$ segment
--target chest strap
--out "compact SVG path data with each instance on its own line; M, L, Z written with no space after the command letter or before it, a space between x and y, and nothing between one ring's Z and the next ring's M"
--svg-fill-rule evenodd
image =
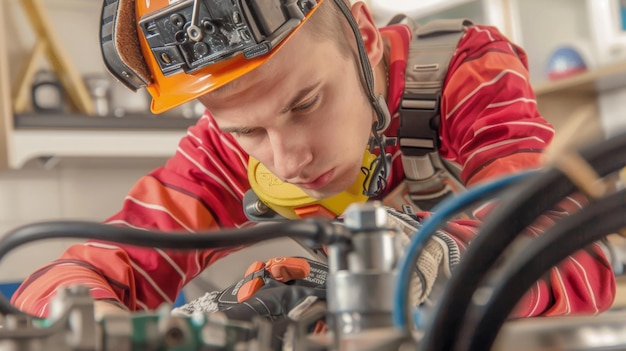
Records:
M405 86L399 109L400 124L398 130L398 141L402 154L402 163L406 178L402 185L393 202L400 201L423 210L428 210L452 193L459 192L464 188L460 180L460 170L441 159L438 152L439 144L440 105L444 83L450 62L467 27L473 24L469 19L447 19L432 21L416 29L409 47L405 78Z
M412 42L410 43L405 77L405 86L399 110L400 124L398 131L398 138L403 157L403 165L406 176L409 180L418 180L431 177L435 172L435 166L430 158L430 154L437 151L439 141L438 132L440 116L440 105L443 87L450 62L460 40L464 34L466 27L473 23L466 19L450 19L448 20L436 20L420 27L415 31Z

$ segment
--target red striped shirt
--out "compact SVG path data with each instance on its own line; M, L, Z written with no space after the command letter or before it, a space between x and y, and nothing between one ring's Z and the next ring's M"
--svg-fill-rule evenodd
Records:
M451 61L442 96L440 136L442 157L462 169L461 178L468 184L500 175L540 165L541 152L550 142L554 133L552 127L539 115L528 75L525 51L511 43L493 27L477 26L468 28ZM247 155L231 136L220 132L211 116L206 114L181 141L175 156L163 166L140 179L125 198L122 209L107 221L111 224L138 228L193 232L245 225L246 219L242 207L242 198L249 185L247 177ZM183 252L131 247L111 243L92 242L83 245L72 246L57 260L43 267L26 279L11 300L21 309L40 316L48 315L48 302L59 285L82 284L89 286L94 298L116 300L132 310L153 309L164 301L172 302L183 286L210 264L230 253L232 249L223 249ZM611 305L615 292L614 276L610 266L599 247L595 246L572 256L553 271L549 278L539 281L520 303L516 312L518 316L594 313L605 310ZM391 113L396 114L404 84L403 79L411 33L406 26L398 25L382 29L383 36L391 43L388 103ZM529 230L529 235L536 235L559 218L579 209L578 199L567 199L554 211L538 220ZM464 247L477 232L480 223L477 219L452 222L447 231ZM394 156L387 193L397 186L404 178L400 152L395 145L386 150ZM387 134L394 137L399 121L395 117ZM482 218L488 209L484 208L475 218Z

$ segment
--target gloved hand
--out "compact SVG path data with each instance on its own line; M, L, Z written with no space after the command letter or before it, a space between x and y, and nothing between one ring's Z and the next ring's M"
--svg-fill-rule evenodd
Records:
M324 263L301 257L276 257L264 262L257 261L251 264L246 271L243 279L221 292L217 298L219 311L244 302L248 300L263 287L271 282L282 282L291 287L300 286L325 290L326 286L326 279L328 272L328 266Z
M253 262L246 270L242 284L238 285L236 293L238 302L242 302L246 300L257 291L265 284L265 279L270 278L283 282L298 280L307 279L311 272L311 265L317 266L317 262L300 257L275 257L264 262L258 261ZM325 266L320 269L325 273L323 278L325 282L325 275L328 270Z
M410 295L411 301L415 306L420 305L425 302L431 293L441 273L443 274L443 278L449 278L453 269L460 261L460 251L458 245L454 239L442 231L437 231L426 244L422 252L417 261L416 270L412 280ZM420 224L408 205L403 213L390 207L386 207L388 216L387 224L392 227L398 228L403 235L399 238L400 243L404 248L410 241L410 239L419 228Z
M249 321L252 317L257 316L265 317L274 322L279 322L286 318L294 309L304 309L317 301L325 300L326 296L326 289L322 287L314 287L285 283L269 278L266 282L257 292L244 302L235 304L228 308L222 311L230 319Z
M296 320L311 306L318 301L324 301L326 297L326 276L329 268L324 264L303 258L289 261L290 258L270 259L262 265L254 263L249 267L244 278L236 284L222 291L217 298L218 307L229 319L249 321L256 316L264 317L272 321L272 349L281 349L285 333L291 320ZM325 324L321 320L311 328L313 332L324 330ZM248 286L243 295L239 293L244 286ZM286 265L280 265L286 261Z

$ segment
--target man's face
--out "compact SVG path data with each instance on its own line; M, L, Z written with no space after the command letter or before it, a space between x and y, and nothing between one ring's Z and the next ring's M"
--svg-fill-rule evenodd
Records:
M363 92L353 57L341 51L335 43L329 40L313 39L307 31L299 31L264 65L240 78L231 86L200 98L201 102L210 110L221 130L233 134L244 150L263 164L279 178L297 186L310 196L316 198L328 197L344 190L353 183L358 174L373 122L373 112Z

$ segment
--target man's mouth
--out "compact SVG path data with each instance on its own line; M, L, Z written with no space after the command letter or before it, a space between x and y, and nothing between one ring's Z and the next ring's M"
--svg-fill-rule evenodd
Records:
M295 184L303 188L311 190L317 190L325 186L331 181L333 176L335 172L334 168L324 173L315 179L309 182L306 182Z

